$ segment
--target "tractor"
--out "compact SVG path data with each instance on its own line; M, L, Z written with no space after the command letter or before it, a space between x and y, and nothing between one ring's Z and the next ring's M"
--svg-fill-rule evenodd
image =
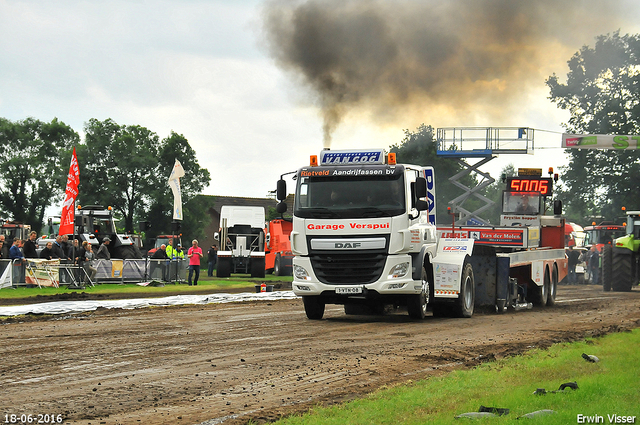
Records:
M611 245L604 245L602 253L603 290L607 291L630 291L637 284L640 270L640 211L626 211L627 216L626 235L615 239Z

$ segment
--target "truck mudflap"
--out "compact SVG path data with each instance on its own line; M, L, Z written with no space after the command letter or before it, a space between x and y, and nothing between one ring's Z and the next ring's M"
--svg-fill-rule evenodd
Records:
M473 251L474 243L474 239L450 238L441 238L438 244L436 255L432 260L434 273L434 294L435 298L459 298L462 272L467 257L471 257Z

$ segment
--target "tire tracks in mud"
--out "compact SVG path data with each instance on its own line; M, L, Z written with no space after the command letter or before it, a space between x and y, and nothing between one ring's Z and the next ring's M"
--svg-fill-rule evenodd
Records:
M640 325L640 290L629 293L602 293L598 287L561 287L558 294L560 303L552 308L502 314L480 313L470 319L428 318L420 322L410 321L404 313L384 316L345 316L341 306L327 306L326 321L307 321L300 301L254 302L224 305L165 307L126 311L98 311L91 314L3 324L0 328L0 385L3 389L3 403L7 413L61 413L69 424L243 424L250 420L260 424L319 405L334 404L369 393L383 386L391 386L500 358L519 354L532 348L545 348L555 343L626 330Z

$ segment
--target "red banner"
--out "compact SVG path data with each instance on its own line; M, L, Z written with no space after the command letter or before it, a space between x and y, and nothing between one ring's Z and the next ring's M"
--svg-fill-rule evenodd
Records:
M79 168L75 148L74 147L69 170L65 193L65 200L63 204L59 232L60 235L70 234L74 234L75 201L78 195L79 175Z

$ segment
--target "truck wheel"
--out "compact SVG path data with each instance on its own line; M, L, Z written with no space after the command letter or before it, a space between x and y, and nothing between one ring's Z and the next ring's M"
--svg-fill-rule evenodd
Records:
M475 299L475 287L473 269L470 263L464 263L462 274L459 297L455 303L454 312L456 317L460 317L469 318L473 315Z
M548 269L545 269L543 284L542 286L533 285L535 286L534 290L533 303L536 306L544 307L547 305L547 301L549 296L550 280Z
M612 287L612 246L607 244L608 245L604 245L601 258L602 264L602 278L603 290L606 292L611 291Z
M229 258L219 258L218 261L216 272L216 276L219 277L230 277L231 271L231 259Z
M633 283L634 269L633 271L634 264L632 252L625 249L621 251L612 251L612 291L625 292L631 291Z
M264 257L260 257L262 258L253 258L249 261L251 261L250 267L251 273L251 277L264 278L265 276L265 261Z
M427 273L425 268L423 264L421 275L421 279L422 285L421 293L417 295L411 295L408 301L407 307L409 316L411 319L421 320L425 318L427 310L427 306L429 302L429 292L430 294L429 283Z
M137 256L134 246L130 245L126 246L119 246L116 250L114 257L116 257L122 259L133 259L142 258Z
M319 296L303 296L303 302L306 314L309 320L321 320L324 314L325 307L325 303L321 300Z
M548 291L547 306L551 306L555 305L555 301L556 297L558 281L558 273L557 266L555 263L553 266L553 270Z
M281 262L282 260L280 255L279 252L276 256L274 264L273 274L276 276L281 276L282 274L282 266Z

